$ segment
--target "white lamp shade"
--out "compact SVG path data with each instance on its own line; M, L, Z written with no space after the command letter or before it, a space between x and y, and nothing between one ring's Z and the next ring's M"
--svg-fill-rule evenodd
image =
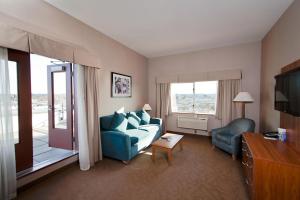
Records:
M149 104L145 104L143 107L143 110L147 111L151 111L152 109L150 105Z
M239 102L250 103L254 102L254 100L251 95L247 92L241 92L232 100L235 102Z

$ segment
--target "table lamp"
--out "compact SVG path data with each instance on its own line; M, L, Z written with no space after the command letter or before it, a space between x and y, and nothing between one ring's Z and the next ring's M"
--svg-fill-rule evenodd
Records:
M245 104L248 103L253 103L254 101L254 100L251 95L247 92L240 92L233 100L233 102L236 102L241 103L242 107L242 118L245 118Z
M147 112L152 110L151 106L149 104L145 104L143 107L143 110L147 111Z

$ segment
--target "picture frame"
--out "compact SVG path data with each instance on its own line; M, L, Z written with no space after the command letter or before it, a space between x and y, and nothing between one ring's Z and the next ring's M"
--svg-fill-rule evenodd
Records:
M128 75L112 72L111 73L111 97L123 97L127 98L132 97L132 77Z

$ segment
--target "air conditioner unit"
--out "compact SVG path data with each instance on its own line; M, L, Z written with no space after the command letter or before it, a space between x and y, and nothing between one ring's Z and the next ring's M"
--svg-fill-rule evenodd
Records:
M178 116L177 123L177 127L180 128L184 128L198 130L207 131L208 129L207 122L208 124L208 118L202 117L183 116L182 116Z

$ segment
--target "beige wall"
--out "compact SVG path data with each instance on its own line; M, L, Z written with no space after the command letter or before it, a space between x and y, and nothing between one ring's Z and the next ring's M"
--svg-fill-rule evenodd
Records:
M262 42L262 60L261 83L261 130L276 130L280 125L280 112L274 110L274 93L275 81L274 76L280 73L281 68L291 63L296 60L300 59L300 1L296 0L287 10L273 27L270 31L265 37Z
M155 79L156 77L181 74L189 74L202 72L223 70L232 69L240 69L243 75L242 84L242 90L250 92L254 98L255 102L246 106L246 116L255 120L257 128L259 124L260 88L261 48L260 42L252 43L220 48L200 51L183 54L162 57L150 59L148 68L149 78L148 80L149 102L153 108L152 115L154 115L156 107L155 102L156 95L155 94ZM167 126L169 130L183 132L190 132L192 131L177 128L176 122L177 114L172 114L168 119ZM222 123L213 116L209 116L209 129L219 127Z
M126 110L134 110L141 107L147 100L147 59L126 47L75 19L51 6L43 1L39 0L15 0L13 1L5 0L0 2L0 12L13 17L12 19L1 17L1 20L7 22L12 25L37 34L52 36L71 43L84 47L100 58L102 64L101 75L101 84L100 115L110 114L114 111L123 106L124 106ZM111 71L131 75L133 80L133 94L132 98L111 98L110 87Z

